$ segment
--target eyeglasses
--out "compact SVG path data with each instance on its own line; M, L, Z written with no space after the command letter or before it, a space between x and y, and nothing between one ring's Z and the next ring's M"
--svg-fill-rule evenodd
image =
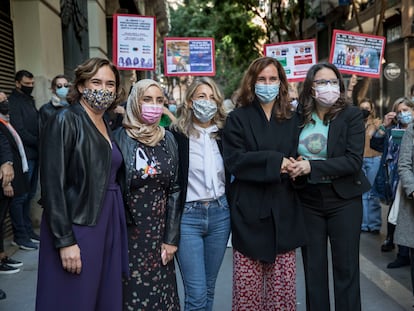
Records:
M327 86L328 82L330 85L337 86L339 85L339 79L332 79L328 80L322 79L318 79L320 80L316 80L312 81L317 85L315 86Z
M69 84L65 83L66 84L61 85L63 84L58 84L55 86L59 89L63 87L67 88L68 86L69 88Z

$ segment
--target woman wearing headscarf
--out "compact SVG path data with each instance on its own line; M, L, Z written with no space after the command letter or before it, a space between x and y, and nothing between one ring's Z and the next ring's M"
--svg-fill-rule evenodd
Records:
M159 125L160 118L163 110L164 97L161 87L156 81L149 79L144 79L139 81L134 85L128 98L123 126L115 133L115 137L124 157L124 166L123 190L128 226L129 258L130 276L124 280L123 310L180 310L178 297L174 262L173 258L178 246L180 229L181 209L178 204L179 190L177 183L178 158L176 142L172 134Z

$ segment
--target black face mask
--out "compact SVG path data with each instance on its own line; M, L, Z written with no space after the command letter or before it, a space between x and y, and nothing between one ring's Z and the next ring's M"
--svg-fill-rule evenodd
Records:
M363 118L366 119L369 117L370 113L370 111L363 109L362 110Z
M9 113L9 102L6 100L2 102L0 102L0 113L4 115L8 115Z
M30 96L32 92L34 87L32 87L21 85L21 87L20 88L23 93L29 96Z

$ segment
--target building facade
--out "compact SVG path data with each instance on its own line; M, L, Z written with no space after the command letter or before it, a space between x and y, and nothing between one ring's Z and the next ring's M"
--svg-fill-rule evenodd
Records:
M51 96L50 88L51 80L58 74L64 73L73 78L73 71L78 64L91 57L103 57L112 60L112 28L113 14L118 13L155 16L157 25L156 39L157 47L161 47L164 37L169 30L169 12L166 0L40 0L1 0L0 5L0 90L9 94L15 86L14 77L16 71L26 69L34 74L35 86L33 93L38 108L49 101ZM125 89L129 90L132 83L136 78L149 77L155 78L158 72L138 72L130 70L121 72L122 82ZM35 205L33 218L36 223L40 222L41 209ZM6 221L6 236L11 234L10 222ZM158 62L162 55L157 55ZM156 48L157 53L162 49ZM34 203L39 199L35 197Z
M364 33L381 35L387 38L382 68L382 74L380 79L372 79L370 85L367 96L376 101L380 111L381 115L389 111L397 98L409 95L410 88L414 83L414 2L410 0L390 0L386 1L376 0L354 0L358 13L354 12L348 1L341 1L344 5L333 5L323 0L312 1L313 10L320 13L316 19L305 21L306 38L317 38L318 46L318 60L328 60L333 29L340 29L359 32L361 26ZM384 10L384 18L380 21L381 11ZM361 84L358 82L356 93Z

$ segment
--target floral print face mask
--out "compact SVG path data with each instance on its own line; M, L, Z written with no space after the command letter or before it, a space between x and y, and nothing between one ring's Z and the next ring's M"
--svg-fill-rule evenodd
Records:
M83 91L83 97L92 109L97 109L95 110L102 111L108 109L111 104L113 103L116 98L116 94L108 90L104 89L93 89L85 88Z

